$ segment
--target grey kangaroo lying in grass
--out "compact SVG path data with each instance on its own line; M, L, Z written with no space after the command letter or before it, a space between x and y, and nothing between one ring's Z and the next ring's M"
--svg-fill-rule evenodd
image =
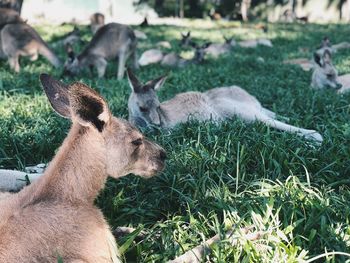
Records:
M95 91L82 83L77 82L67 85L43 73L40 78L46 94L54 110L60 115L73 121L72 127L62 145L42 176L33 183L15 194L10 194L0 201L0 262L58 262L59 257L64 262L121 262L118 256L115 240L100 210L94 206L94 201L99 192L103 188L108 176L118 178L132 173L145 177L151 177L164 168L165 152L160 146L148 140L136 129L126 121L112 116L104 99Z
M338 91L336 93L344 93L350 91L350 74L346 74L339 76L337 71L335 67L332 62L332 50L327 47L323 47L314 53L314 58L315 62L311 85L315 89L321 89L330 88Z
M224 120L236 116L247 122L259 121L271 127L291 133L295 133L308 139L314 140L320 144L323 140L321 135L316 130L308 130L290 125L277 120L275 113L263 107L257 99L241 88L237 86L224 87L212 89L206 92L192 92L180 93L170 100L160 103L156 93L157 90L164 84L166 77L162 77L149 81L143 85L132 72L128 69L128 77L132 92L128 100L129 121L138 126L145 127L153 125L159 126L165 128L172 128L177 124L186 122L191 118L201 121L212 120L216 122Z
M117 76L120 80L124 74L125 63L129 56L133 56L133 64L134 68L138 68L136 50L137 40L133 31L131 28L125 25L114 23L110 23L99 28L88 45L86 47L77 57L71 48L68 54L68 59L65 64L64 69L64 74L75 75L79 73L84 68L90 68L95 67L98 73L98 77L103 77L106 70L108 60L116 60L118 57L118 71Z
M38 54L43 55L50 63L56 67L58 67L62 64L58 58L45 42L39 35L32 27L25 23L16 23L8 24L4 26L0 33L0 54L2 54L2 57L7 57L11 68L16 72L20 72L19 56L28 56L33 62L38 58Z

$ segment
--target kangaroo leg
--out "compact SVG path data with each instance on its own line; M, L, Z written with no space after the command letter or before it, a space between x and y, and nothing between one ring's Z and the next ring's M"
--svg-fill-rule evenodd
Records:
M36 61L38 58L38 53L35 53L30 56L30 61Z
M10 65L10 69L11 68L16 72L18 73L20 70L19 59L17 54L16 56L10 57L8 59Z
M304 137L307 139L309 139L322 143L323 139L321 135L316 131L314 130L310 130L301 128L291 125L285 123L274 119L267 116L266 117L260 116L256 116L256 120L260 121L267 125L268 126L284 131L292 133L296 133L296 134Z
M275 119L276 117L276 113L272 111L265 108L262 108L262 111L269 117Z
M99 79L100 78L102 78L105 74L106 69L107 65L107 61L103 58L101 57L94 59L94 65L97 69Z
M276 119L277 115L276 113L272 111L265 108L262 108L263 113L267 115L269 117L273 119ZM284 121L289 121L289 118L284 116L279 116L281 115L277 116L281 119L286 120Z
M122 79L124 74L125 65L126 59L126 52L123 50L122 49L120 53L119 51L119 55L118 57L119 61L118 66L118 71L117 76L118 80Z
M138 59L137 52L135 49L132 53L133 67L134 70L139 69Z

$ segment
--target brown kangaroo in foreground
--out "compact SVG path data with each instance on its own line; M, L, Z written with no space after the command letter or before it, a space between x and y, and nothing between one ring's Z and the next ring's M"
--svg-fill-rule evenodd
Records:
M57 262L59 257L64 262L120 262L114 238L100 210L94 206L94 201L99 192L103 188L108 176L118 178L132 173L145 177L150 177L164 168L165 152L161 147L143 137L141 133L126 121L112 116L104 99L95 91L82 83L77 82L66 85L45 74L41 74L40 79L50 103L57 113L72 120L72 127L62 145L44 173L39 179L16 194L11 195L0 201L0 262Z
M131 55L133 58L133 67L138 69L136 49L137 40L132 29L128 26L116 23L110 23L100 28L95 34L90 42L82 52L77 57L72 50L68 55L69 57L65 64L64 74L74 75L84 68L89 67L97 67L98 77L103 77L105 73L107 65L107 60L118 59L119 64L118 67L118 79L122 78L124 74L125 65L127 58Z
M58 58L45 42L33 28L27 24L23 23L15 23L13 24L8 24L1 30L0 35L0 39L2 52L8 59L11 68L17 72L20 72L19 56L28 56L33 62L38 58L38 54L42 55L48 59L50 63L56 67L58 67L62 64Z
M188 122L191 118L201 121L212 120L216 122L224 120L236 116L247 122L259 121L271 127L296 134L315 141L321 143L323 139L319 133L314 130L308 130L290 125L277 120L275 113L263 107L257 99L241 88L237 86L224 87L212 89L206 92L192 92L180 93L170 100L160 103L155 92L164 84L166 77L161 77L143 84L138 80L131 70L128 70L128 75L129 81L132 91L128 101L129 117L129 121L136 125L145 127L153 125L160 126L166 128L171 128L180 123Z

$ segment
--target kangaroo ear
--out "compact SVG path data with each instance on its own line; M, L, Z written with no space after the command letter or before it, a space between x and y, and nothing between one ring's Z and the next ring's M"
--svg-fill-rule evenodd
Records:
M135 91L133 92L138 93L142 91L142 83L139 81L130 68L128 68L127 71L127 75L130 87L131 87L132 91Z
M41 74L40 76L40 80L47 97L48 97L50 103L53 108L57 113L63 117L68 118L72 117L71 116L70 111L70 107L68 91L68 86L61 82L57 80L56 80L47 74Z
M314 54L314 60L316 63L317 64L321 67L322 67L321 61L321 57L320 56L316 51Z
M188 37L190 37L191 33L191 31L188 31L187 36Z
M105 126L111 119L111 114L105 101L98 93L86 85L79 82L77 82L70 85L69 92L69 99L71 107L72 116L73 122L75 121L79 122L83 126L90 126L97 129L100 132L102 132Z
M163 75L165 76L162 76L153 80L149 81L144 85L144 89L148 90L150 89L159 90L164 84L167 78L167 75Z

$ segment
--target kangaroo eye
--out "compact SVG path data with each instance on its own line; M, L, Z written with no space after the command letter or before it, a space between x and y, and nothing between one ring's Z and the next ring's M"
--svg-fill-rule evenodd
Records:
M148 112L148 109L144 107L139 107L141 112Z
M133 145L138 146L139 146L143 143L141 138L137 139L131 142Z

